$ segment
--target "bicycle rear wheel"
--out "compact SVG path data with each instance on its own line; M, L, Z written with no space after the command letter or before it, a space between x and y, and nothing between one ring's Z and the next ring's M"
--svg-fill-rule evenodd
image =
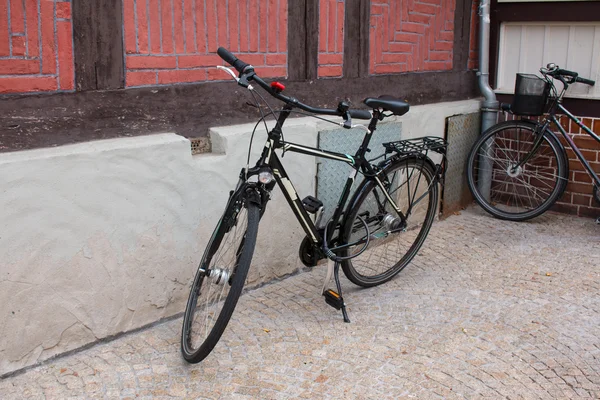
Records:
M568 180L568 164L561 146L554 136L545 131L541 144L526 163L517 167L521 160L533 151L536 138L540 136L539 125L529 121L507 121L494 126L484 133L474 145L469 155L467 163L468 185L476 201L483 209L497 218L515 221L523 221L538 216L550 208L563 192Z
M434 219L438 200L438 187L433 168L421 158L410 156L393 162L383 169L387 179L382 179L389 194L406 216L406 227L399 226L400 220L381 188L372 180L365 180L357 190L342 230L342 243L358 243L345 250L345 257L358 254L364 246L367 231L359 216L367 223L370 240L369 247L362 253L354 258L342 262L343 271L350 281L360 286L369 287L381 284L391 279L408 265L421 247L429 231Z
M244 198L243 193L237 192L232 197L207 246L192 285L184 316L181 343L182 354L186 361L193 363L200 362L210 354L226 328L243 288L252 258L256 242L260 212L258 206Z

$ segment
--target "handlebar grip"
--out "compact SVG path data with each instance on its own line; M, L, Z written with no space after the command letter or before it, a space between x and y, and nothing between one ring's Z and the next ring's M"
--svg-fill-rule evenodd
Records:
M563 69L558 69L557 73L561 75L577 78L578 74L579 73L571 71Z
M248 64L239 59L235 56L228 50L222 47L218 47L217 53L222 59L232 66L241 74L248 65Z
M594 86L595 85L595 81L583 78L577 77L575 80L575 82L577 82L585 84L590 86Z
M353 118L357 119L370 120L372 117L370 112L366 110L349 110L350 116Z

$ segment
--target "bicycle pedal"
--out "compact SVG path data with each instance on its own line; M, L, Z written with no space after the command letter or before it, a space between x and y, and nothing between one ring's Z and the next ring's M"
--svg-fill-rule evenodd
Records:
M324 292L323 293L323 297L324 295L327 304L331 306L337 310L340 310L344 305L343 299L338 293L331 289L329 289Z
M302 203L306 211L312 214L314 214L324 205L321 201L314 197L309 195L302 200Z

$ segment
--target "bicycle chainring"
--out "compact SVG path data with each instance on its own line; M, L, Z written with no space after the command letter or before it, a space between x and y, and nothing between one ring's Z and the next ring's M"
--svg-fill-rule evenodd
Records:
M299 257L301 261L304 265L308 267L312 267L316 266L318 261L323 258L320 253L321 253L315 246L311 239L310 239L306 235L300 246L299 251Z

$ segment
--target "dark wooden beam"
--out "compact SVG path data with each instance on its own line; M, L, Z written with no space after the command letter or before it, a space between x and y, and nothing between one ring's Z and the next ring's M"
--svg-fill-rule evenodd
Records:
M360 38L359 73L360 78L369 76L370 38L370 0L361 0L360 7L360 19L361 23L360 30Z
M290 80L305 80L307 68L307 41L306 6L307 0L294 0L288 3L288 74Z
M470 45L471 23L471 14L472 0L456 0L455 16L454 21L454 36L453 59L453 70L466 70L468 64Z
M360 42L360 26L361 22L360 15L360 0L346 0L345 5L344 43L343 68L343 76L349 78L359 77L359 60L361 55Z
M347 78L368 76L369 60L370 8L370 4L369 0L345 0L345 7L344 46L344 53L343 76Z
M306 0L306 12L305 16L306 28L306 34L305 38L306 44L306 58L307 62L306 67L306 79L311 80L317 79L318 69L318 48L319 26L319 0Z
M255 121L259 117L257 109L245 105L249 98L244 90L229 82L208 82L192 85L179 85L117 90L0 97L0 151L8 151L61 145L92 140L130 136L136 136L162 132L174 132L189 137L207 137L208 127ZM286 93L312 106L335 108L340 99L348 99L358 108L363 107L362 100L368 96L376 96L386 93L396 95L414 105L448 101L462 100L478 96L474 72L448 71L446 72L412 73L363 78L326 79L313 82L282 81L287 85ZM271 104L277 105L278 101L269 98Z
M556 2L546 3L548 2L515 2L499 3L495 0L492 4L499 20L504 21L535 22L598 22L600 18L600 1Z
M124 62L123 39L122 4L121 0L73 0L74 61L75 65L76 87L77 91L116 89L124 87Z
M490 8L490 20L489 63L489 82L491 87L494 88L496 87L496 82L497 68L499 53L499 38L500 26L501 22L498 17L497 11L497 7L498 3L497 0L492 0Z

